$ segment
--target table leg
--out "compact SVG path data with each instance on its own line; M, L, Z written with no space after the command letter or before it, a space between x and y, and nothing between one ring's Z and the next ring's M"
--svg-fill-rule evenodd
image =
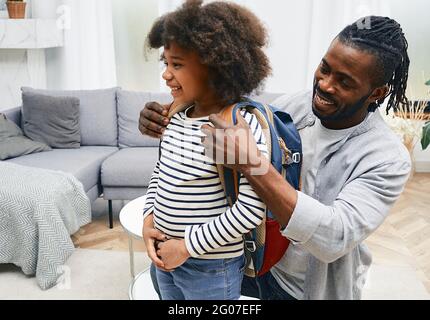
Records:
M131 235L128 235L129 244L129 248L130 264L130 269L131 277L133 278L135 277L134 264L134 255L133 240Z

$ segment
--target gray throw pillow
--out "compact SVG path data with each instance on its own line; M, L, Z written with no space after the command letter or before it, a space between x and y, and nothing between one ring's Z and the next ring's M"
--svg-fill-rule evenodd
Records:
M79 112L79 99L75 97L56 97L26 92L22 92L23 107L22 111L23 123L23 127L25 135L33 140L46 143L53 148L79 148L81 139L80 133Z
M75 97L79 99L80 103L80 122L81 146L118 146L118 130L116 97L117 87L107 89L89 90L50 90L36 89L28 87L21 87L22 92L26 92L39 94L58 97Z
M22 130L13 122L8 120L4 115L0 113L0 160L6 160L12 158L18 157L22 155L51 150L49 146L44 143L33 141L28 138L24 136Z

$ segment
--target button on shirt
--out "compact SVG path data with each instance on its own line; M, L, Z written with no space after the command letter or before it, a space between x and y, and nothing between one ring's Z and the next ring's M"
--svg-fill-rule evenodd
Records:
M324 127L317 118L313 126L306 127L299 131L302 142L303 159L301 175L302 179L302 192L312 196L314 193L316 176L321 163L328 156L327 152L332 146L341 141L357 128L353 127L341 130L332 130ZM303 299L305 277L308 261L310 254L299 244L294 244L291 242L286 253L280 261L272 268L271 272L281 287L289 294L298 299Z

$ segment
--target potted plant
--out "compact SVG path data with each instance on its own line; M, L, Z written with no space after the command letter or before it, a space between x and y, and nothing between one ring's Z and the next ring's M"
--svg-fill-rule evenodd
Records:
M424 150L429 146L430 142L430 121L428 121L423 127L422 135L421 140L421 145L423 150ZM425 84L425 85L430 86L430 80L428 80Z
M381 113L387 123L403 142L405 146L409 151L412 163L410 178L413 177L415 169L414 152L414 148L417 142L420 140L424 151L430 142L430 121L423 125L426 118L425 110L427 106L427 101L419 100L421 101L409 101L409 105L399 104L395 110L390 110L389 114Z
M22 0L8 0L6 3L8 11L9 17L11 19L24 19L25 17L26 2Z

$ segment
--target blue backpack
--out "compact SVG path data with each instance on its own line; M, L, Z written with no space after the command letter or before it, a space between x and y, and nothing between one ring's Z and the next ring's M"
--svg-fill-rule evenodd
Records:
M301 140L298 132L289 114L272 106L246 99L230 107L223 111L222 116L226 121L235 124L237 123L237 112L241 109L245 109L250 113L254 114L262 127L265 136L271 163L282 176L297 190L300 188L300 178L302 154ZM245 255L247 259L247 266L244 274L253 277L260 276L265 273L282 258L289 245L289 240L280 233L280 226L271 211L267 208L265 217L262 223L256 228L244 235L245 251ZM219 174L229 203L232 205L236 201L238 193L239 177L238 173L222 165L217 165Z

